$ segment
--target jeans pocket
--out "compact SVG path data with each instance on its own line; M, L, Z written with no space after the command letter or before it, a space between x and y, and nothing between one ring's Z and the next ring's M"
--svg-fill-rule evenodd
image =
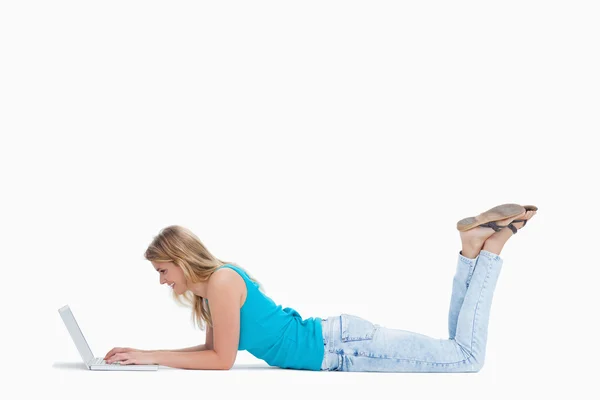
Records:
M377 325L370 322L370 321L354 315L345 314L341 314L341 341L345 342L367 340L373 339Z

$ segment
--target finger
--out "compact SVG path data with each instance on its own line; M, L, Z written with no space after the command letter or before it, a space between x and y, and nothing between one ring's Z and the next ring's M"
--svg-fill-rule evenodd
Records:
M108 359L107 360L108 363L112 363L120 361L124 360L123 359L123 353L116 353Z
M123 349L122 348L116 347L109 351L105 357L105 359L106 359L112 356L118 352L119 352Z
M111 357L121 352L121 348L114 348L107 354L107 358Z

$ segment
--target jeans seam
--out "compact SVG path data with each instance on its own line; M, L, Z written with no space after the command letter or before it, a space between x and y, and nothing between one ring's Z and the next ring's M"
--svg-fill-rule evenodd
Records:
M477 266L479 255L474 259L469 259L464 256L461 255L461 262L465 268L466 270L465 284L468 289L476 264Z
M483 292L487 286L488 279L492 269L492 265L489 265L487 269L486 275L476 304L473 322L471 337L471 341L469 351L470 356L473 356L473 345L475 338L474 332L478 315L479 307L481 300Z
M425 361L408 359L400 358L396 357L380 356L382 357L377 356L373 356L365 354L339 353L335 352L338 354L342 354L346 356L357 357L373 358L398 360L402 361L406 361L416 363L434 365L441 365L448 366L467 362L469 359L473 357L472 354L461 360L455 362L445 363ZM452 340L454 339L449 339Z
M474 274L475 265L469 265L469 267L467 273L467 278L465 279L465 283L467 290L469 286L472 278L473 272Z

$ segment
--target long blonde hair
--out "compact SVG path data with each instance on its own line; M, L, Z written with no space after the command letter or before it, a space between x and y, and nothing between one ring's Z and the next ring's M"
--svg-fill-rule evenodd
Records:
M170 262L181 268L188 283L196 283L206 281L217 268L225 264L233 265L248 273L237 264L220 260L211 254L196 235L187 228L176 225L172 225L162 229L153 239L144 254L145 260L156 262ZM203 299L189 290L179 295L173 291L173 298L179 305L192 307L192 320L201 330L205 330L205 323L213 327L210 311ZM258 284L259 290L264 291L263 285L248 274L251 280Z

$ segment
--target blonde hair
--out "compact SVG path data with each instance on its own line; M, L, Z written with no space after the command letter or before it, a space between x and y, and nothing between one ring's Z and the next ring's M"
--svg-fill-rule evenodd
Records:
M211 254L196 235L187 228L176 225L172 225L162 229L153 239L144 254L145 260L156 262L170 262L181 268L187 282L192 283L207 281L217 268L226 264L234 265L247 273L243 268L232 262L224 262ZM179 305L192 307L192 323L197 324L200 329L204 330L206 324L213 327L210 311L202 298L189 290L182 294L178 294L173 291L173 298ZM259 285L259 290L264 291L263 285L248 274L251 280Z

